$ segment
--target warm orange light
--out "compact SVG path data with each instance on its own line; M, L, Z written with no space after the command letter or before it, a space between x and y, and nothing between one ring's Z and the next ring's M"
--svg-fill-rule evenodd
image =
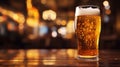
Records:
M54 65L56 61L56 56L55 55L51 55L48 57L44 58L42 62L43 62L44 65ZM50 59L52 60L47 60Z
M73 20L69 20L67 26L67 33L74 33L74 21Z
M19 30L23 30L24 26L23 24L19 24Z
M75 56L75 50L71 49L69 49L68 48L67 53L70 58Z
M42 5L43 4L46 4L46 0L41 0Z
M64 20L57 19L56 22L57 25L62 25L64 26L68 23L66 22L68 21Z
M15 31L16 29L15 25L12 23L8 23L7 27L9 31Z
M39 65L40 54L39 50L27 50L26 52L27 60L30 60L26 63L29 65Z
M55 20L56 18L56 12L52 10L47 10L43 12L42 18L45 20Z
M6 17L4 16L0 16L0 22L2 22L6 20Z
M111 10L107 10L104 12L108 15L111 14Z
M21 13L16 13L12 11L5 9L4 9L0 7L0 12L4 15L6 15L13 19L15 21L19 23L24 23L25 22L25 18L23 14Z
M61 20L59 19L57 19L56 22L57 25L61 25Z
M32 34L27 37L32 40L33 40L37 37L36 36Z
M66 23L66 20L62 20L61 25L66 25L67 21Z
M27 20L26 21L28 26L33 27L37 26L38 24L38 20L31 18L27 18Z
M14 58L11 59L11 63L17 64L22 63L23 63L23 62L25 58L25 54L23 50L19 50L17 54Z
M27 8L32 8L31 0L27 0Z
M103 2L104 7L105 6L109 6L109 2L106 0Z
M28 18L27 16L26 22L28 26L32 27L36 27L39 23L38 24L39 20L39 14L38 10L34 7L32 5L32 0L27 0L26 4L27 2L27 4Z
M38 19L39 17L39 13L37 9L33 7L31 8L29 8L28 11L28 17L35 18L33 19Z
M23 34L24 30L24 24L19 24L18 29L19 27L19 33L22 34Z
M49 60L45 59L47 60L43 60L43 64L46 65L54 65L56 61L57 60Z
M39 50L27 50L27 59L30 60L39 60L40 58L40 56L39 58L40 54Z
M15 13L17 14L12 14L9 16L13 17L14 20L18 20L16 21L20 24L25 22L25 20L24 15L23 15L19 13Z

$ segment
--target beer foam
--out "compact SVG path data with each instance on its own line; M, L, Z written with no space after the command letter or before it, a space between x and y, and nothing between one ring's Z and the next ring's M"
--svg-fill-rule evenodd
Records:
M76 11L75 16L86 15L99 15L100 13L100 9L98 8L94 8L90 7L84 8L78 6L77 8L76 6Z

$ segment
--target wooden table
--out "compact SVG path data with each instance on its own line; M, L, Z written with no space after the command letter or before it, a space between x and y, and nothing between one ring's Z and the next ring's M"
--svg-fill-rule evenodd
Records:
M100 55L99 59L101 60L98 61L84 61L76 60L77 50L75 49L27 49L25 50L21 49L17 50L13 49L8 49L10 50L0 50L0 67L120 67L120 50L100 50Z

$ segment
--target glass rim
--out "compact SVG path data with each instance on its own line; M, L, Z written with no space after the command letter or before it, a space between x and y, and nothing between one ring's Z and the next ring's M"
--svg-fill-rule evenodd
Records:
M88 7L97 8L101 8L97 5L80 5L76 6L77 9L77 7L81 8L90 8Z

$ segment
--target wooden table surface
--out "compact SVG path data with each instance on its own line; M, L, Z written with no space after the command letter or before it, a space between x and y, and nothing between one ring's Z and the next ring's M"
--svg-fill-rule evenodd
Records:
M13 49L9 49L7 50L0 50L0 67L120 67L120 50L100 50L100 52L99 61L86 61L76 60L77 50L75 49L27 49L25 50L21 49L17 50Z

